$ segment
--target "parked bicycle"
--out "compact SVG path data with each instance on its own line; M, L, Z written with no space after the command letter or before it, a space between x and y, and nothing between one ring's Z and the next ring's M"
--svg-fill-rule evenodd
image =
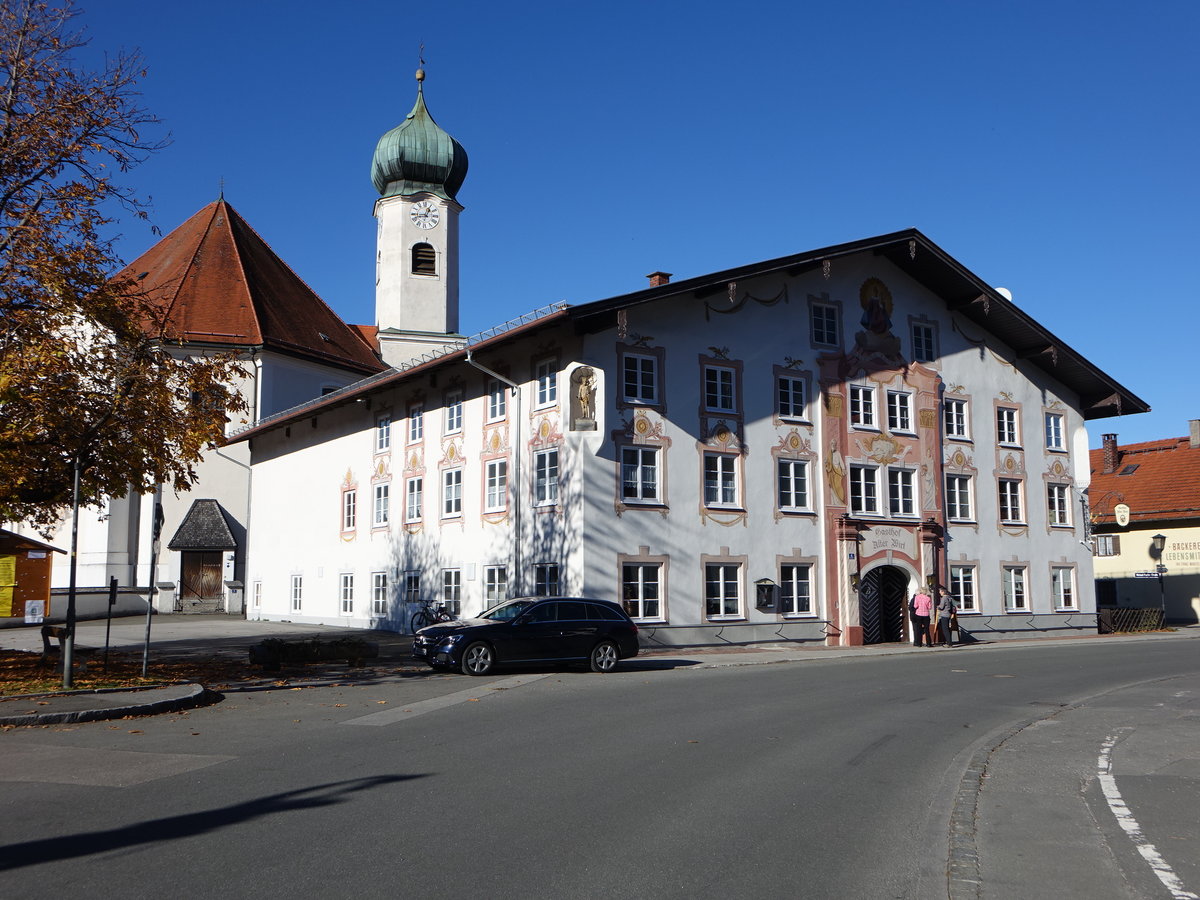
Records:
M429 625L453 621L455 617L447 610L444 603L434 603L427 601L423 601L420 608L414 613L410 621L411 629L413 633Z

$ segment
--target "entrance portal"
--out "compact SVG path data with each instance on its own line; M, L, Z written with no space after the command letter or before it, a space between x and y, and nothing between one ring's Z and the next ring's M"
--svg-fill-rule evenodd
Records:
M863 577L860 588L860 619L863 630L863 644L870 644L900 642L905 641L904 624L907 590L909 580L905 571L897 567L885 565L873 569Z

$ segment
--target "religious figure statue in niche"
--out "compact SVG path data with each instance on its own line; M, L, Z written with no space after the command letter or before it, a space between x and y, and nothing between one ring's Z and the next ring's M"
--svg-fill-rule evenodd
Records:
M898 355L900 350L900 340L891 333L893 305L893 300L889 289L880 279L872 277L865 281L860 290L860 304L864 310L860 322L864 330L857 333L855 337L856 344L861 350L889 355Z
M572 420L574 430L590 430L595 428L596 411L595 407L596 377L595 372L591 367L583 366L576 369L572 376L574 388Z

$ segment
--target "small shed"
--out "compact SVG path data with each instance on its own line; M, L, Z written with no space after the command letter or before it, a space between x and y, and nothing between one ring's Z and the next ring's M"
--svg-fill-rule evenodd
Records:
M21 617L37 622L50 613L52 553L65 551L34 539L0 528L0 618Z

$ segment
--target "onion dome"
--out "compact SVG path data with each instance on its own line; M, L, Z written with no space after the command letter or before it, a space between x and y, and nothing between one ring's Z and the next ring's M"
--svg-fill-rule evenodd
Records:
M453 201L465 178L468 165L467 154L461 145L437 125L426 108L421 83L424 79L424 71L417 70L418 94L414 106L403 122L384 134L377 143L371 167L371 179L382 198L425 192Z

